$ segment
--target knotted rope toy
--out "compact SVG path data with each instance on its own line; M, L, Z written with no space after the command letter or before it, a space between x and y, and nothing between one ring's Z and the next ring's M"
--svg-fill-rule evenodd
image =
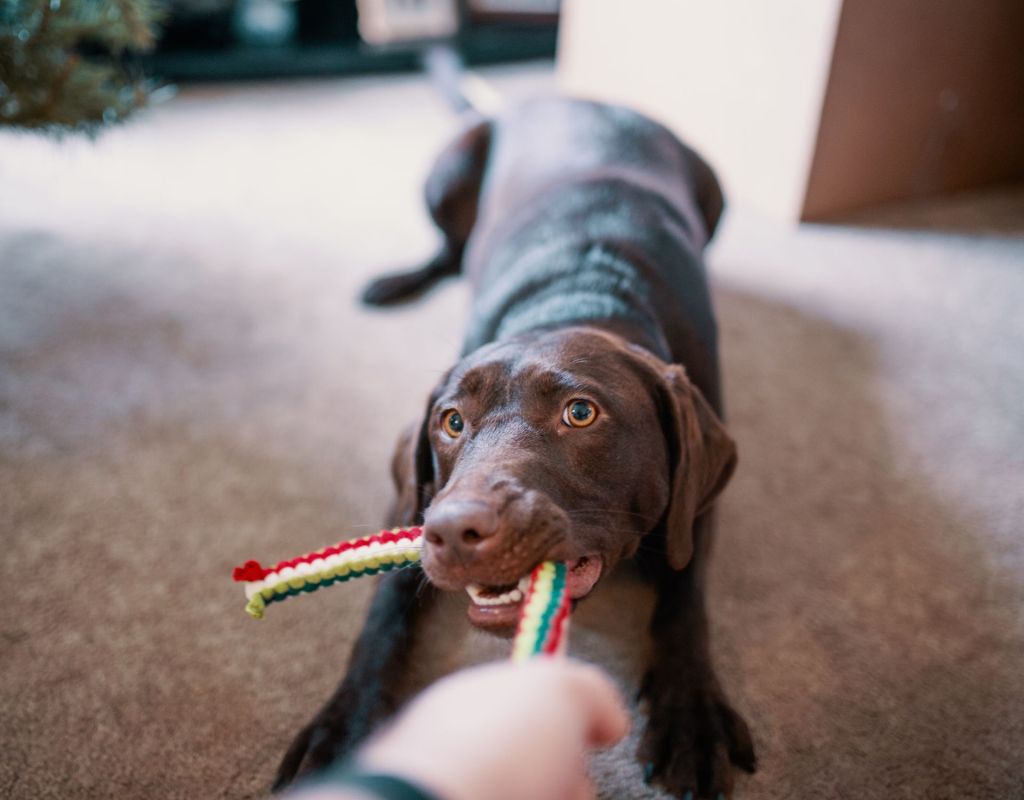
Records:
M267 606L294 596L353 579L419 564L422 547L422 528L415 527L408 529L394 529L347 541L279 563L271 568L264 567L257 561L249 561L233 570L233 580L245 583L246 611L257 620L263 618ZM532 571L523 602L512 650L512 659L521 662L535 655L551 655L564 653L570 604L567 588L567 568L563 562L544 561Z

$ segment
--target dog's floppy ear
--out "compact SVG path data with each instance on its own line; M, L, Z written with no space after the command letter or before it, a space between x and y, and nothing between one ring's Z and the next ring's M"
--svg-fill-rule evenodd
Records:
M407 426L400 435L393 452L391 469L397 497L390 516L395 525L409 526L421 524L424 512L435 491L433 454L429 436L432 409L439 394L440 386L431 393L422 421Z
M680 570L687 566L693 554L693 525L696 518L709 508L731 478L737 462L736 447L720 420L703 395L688 379L684 370L679 365L669 365L662 384L661 412L669 450L671 495L663 521L667 557L672 568Z

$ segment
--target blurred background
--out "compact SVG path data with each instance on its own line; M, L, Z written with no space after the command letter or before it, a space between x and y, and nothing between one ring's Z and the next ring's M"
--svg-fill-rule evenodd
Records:
M458 354L469 292L456 280L409 307L370 312L355 300L369 278L425 260L438 243L420 198L433 158L463 123L455 84L491 110L538 93L565 92L632 106L661 120L704 154L721 177L730 205L707 257L718 315L729 423L742 463L724 498L709 587L714 649L723 682L756 736L762 769L738 784L737 798L1024 798L1024 362L1024 6L1017 0L812 0L688 2L677 0L170 0L12 0L0 5L0 579L7 588L0 641L0 797L261 797L285 745L340 679L371 588L360 584L283 607L260 625L249 620L229 570L249 558L275 560L381 527L392 494L388 466L393 442ZM606 663L627 691L635 681L645 605L622 602L617 627L582 607L572 646L615 654ZM632 756L634 737L594 764L602 798L656 798ZM481 657L487 646L462 640L444 654L447 666Z
M554 57L559 3L555 0L469 0L370 0L358 3L333 0L184 0L171 6L170 23L148 65L152 72L174 79L205 80L312 75L347 75L418 69L424 44L449 42L471 63L480 64Z
M559 86L573 94L626 103L663 120L714 161L736 197L782 219L833 220L868 207L1024 181L1024 111L1022 105L1024 10L1012 0L990 0L970 9L952 1L925 6L906 0L895 7L877 0L790 0L772 8L739 2L721 4L543 0L11 0L0 18L0 121L14 126L72 130L116 121L149 101L166 99L181 84L414 72L433 65L434 74L460 67L554 58L557 47Z

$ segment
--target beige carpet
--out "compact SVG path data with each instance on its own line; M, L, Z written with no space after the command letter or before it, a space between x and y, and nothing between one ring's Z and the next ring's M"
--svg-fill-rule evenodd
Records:
M428 86L412 78L194 90L94 144L0 135L0 578L5 589L0 633L0 798L252 797L260 795L288 737L340 677L370 586L356 585L280 606L260 625L247 619L228 570L249 556L271 560L378 527L389 498L387 461L393 439L458 349L466 290L454 283L407 311L370 313L355 306L354 295L367 276L425 257L435 242L420 203L420 182L453 121ZM741 447L741 467L724 500L712 587L715 647L724 682L756 732L763 770L738 786L741 798L1022 798L1024 792L1024 223L1019 192L1001 198L886 214L886 228L781 227L733 209L712 254L732 427ZM643 797L637 768L623 748L598 766L606 797ZM537 68L493 73L497 86L509 96L549 84L549 75ZM966 231L920 230L938 222Z

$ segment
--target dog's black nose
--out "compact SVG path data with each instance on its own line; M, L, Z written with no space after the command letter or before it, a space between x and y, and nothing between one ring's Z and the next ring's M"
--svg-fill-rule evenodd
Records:
M431 506L426 513L423 529L424 539L439 557L465 562L472 558L483 544L498 531L499 521L496 509L492 504L483 501L450 499Z

